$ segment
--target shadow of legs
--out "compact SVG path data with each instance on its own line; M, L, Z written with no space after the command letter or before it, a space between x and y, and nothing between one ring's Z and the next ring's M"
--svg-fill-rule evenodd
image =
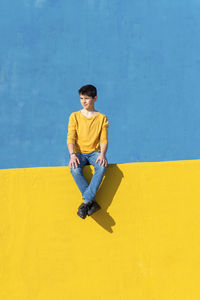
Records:
M101 226L106 230L111 233L113 232L112 227L116 224L114 220L107 211L107 210L111 204L120 184L123 177L123 173L122 172L116 164L111 164L113 165L108 165L104 178L97 193L95 198L100 205L102 209L97 212L93 215L91 217ZM86 178L89 183L93 175L91 166L85 166L83 172L83 173Z

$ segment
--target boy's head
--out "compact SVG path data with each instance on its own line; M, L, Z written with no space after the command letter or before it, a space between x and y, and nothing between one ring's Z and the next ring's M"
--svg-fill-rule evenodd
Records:
M95 86L91 85L84 85L86 86L82 86L79 90L78 93L79 91L79 95L86 95L90 97L95 98L97 95L97 90Z

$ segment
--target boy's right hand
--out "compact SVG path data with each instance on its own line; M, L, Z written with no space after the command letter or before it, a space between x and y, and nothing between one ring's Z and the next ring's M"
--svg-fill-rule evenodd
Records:
M69 164L69 168L73 168L71 167L75 168L75 165L77 168L79 163L80 164L79 158L75 155L77 154L72 154L70 158Z

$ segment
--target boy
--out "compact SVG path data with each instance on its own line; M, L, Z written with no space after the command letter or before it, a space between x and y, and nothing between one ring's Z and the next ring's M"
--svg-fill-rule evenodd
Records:
M79 89L80 101L83 108L79 111L72 113L69 118L67 140L67 144L70 155L69 167L72 175L82 195L84 202L79 206L77 214L82 218L85 219L87 215L90 216L100 208L99 204L95 200L95 196L104 176L108 163L105 156L108 145L108 127L109 125L107 117L103 114L95 110L94 104L97 99L97 89L92 85L85 85ZM82 172L83 166L91 163L94 166L95 172L89 185Z

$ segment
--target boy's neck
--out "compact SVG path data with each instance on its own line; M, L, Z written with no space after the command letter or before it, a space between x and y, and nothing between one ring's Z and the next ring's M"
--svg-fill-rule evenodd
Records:
M89 109L84 109L83 107L82 111L85 113L91 113L96 112L95 108L94 107Z

